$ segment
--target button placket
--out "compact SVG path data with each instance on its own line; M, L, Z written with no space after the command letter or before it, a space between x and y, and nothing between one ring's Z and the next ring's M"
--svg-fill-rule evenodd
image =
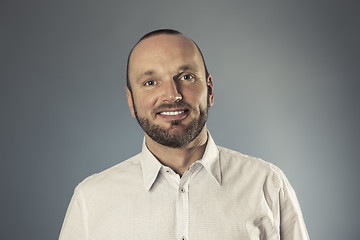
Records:
M189 182L190 178L188 177L184 179L183 178L179 187L179 192L182 203L182 229L181 234L182 232L182 237L179 239L187 239L187 237L189 233Z

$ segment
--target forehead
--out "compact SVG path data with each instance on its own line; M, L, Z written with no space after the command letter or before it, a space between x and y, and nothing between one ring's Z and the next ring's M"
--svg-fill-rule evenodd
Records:
M191 65L194 67L203 65L201 55L194 43L189 39L183 35L179 34L175 35L163 34L155 35L143 40L134 48L130 58L129 65L130 75L138 74L144 71L153 70L161 70L180 67L176 65Z

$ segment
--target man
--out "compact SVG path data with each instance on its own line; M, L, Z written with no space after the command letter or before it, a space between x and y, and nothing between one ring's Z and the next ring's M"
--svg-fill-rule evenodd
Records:
M127 100L132 116L137 119L145 134L142 152L135 156L109 169L86 179L77 186L67 212L59 239L190 239L309 239L296 195L281 170L267 162L216 146L206 126L208 110L213 104L214 98L212 78L208 72L201 52L195 43L179 32L172 30L158 30L145 35L135 46L128 57L127 80Z

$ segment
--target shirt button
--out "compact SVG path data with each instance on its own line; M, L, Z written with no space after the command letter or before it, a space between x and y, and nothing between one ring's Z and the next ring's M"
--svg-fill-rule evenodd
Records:
M180 238L182 239L180 240L186 240L186 237L184 236Z
M182 193L186 193L184 192L186 191L185 188L181 188L180 190Z
M166 173L170 173L170 170L166 170Z

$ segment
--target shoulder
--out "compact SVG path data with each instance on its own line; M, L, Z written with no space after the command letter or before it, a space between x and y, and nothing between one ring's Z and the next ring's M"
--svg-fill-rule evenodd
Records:
M255 180L266 181L270 179L272 183L279 186L283 182L284 175L280 168L271 163L256 157L251 156L243 154L239 152L226 148L218 146L219 152L219 157L222 170L224 175L228 174L232 175L232 174L236 175L240 177L244 177L247 179Z
M115 185L120 186L118 185L132 183L134 184L142 181L142 174L140 158L141 159L140 153L134 156L107 169L98 173L96 173L84 179L78 186L78 189L80 186L83 190L96 189L100 189L104 188L108 189Z

